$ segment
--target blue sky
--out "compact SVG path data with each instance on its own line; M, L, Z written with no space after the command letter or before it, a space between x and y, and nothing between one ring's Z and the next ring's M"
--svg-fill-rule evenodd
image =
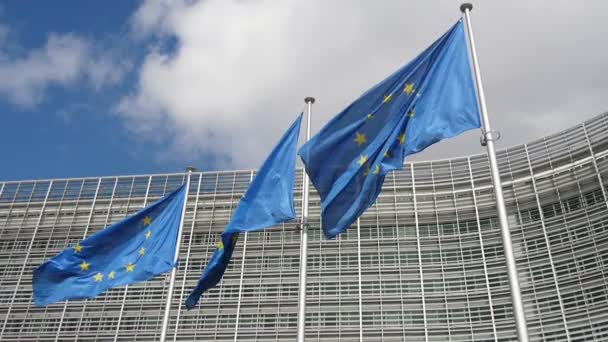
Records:
M66 86L51 81L42 86L42 98L31 105L16 105L4 93L0 98L0 110L2 114L2 123L0 127L0 152L3 156L0 171L0 179L22 179L146 173L155 172L172 172L180 170L187 160L168 160L162 163L158 162L155 144L149 141L142 143L113 114L116 99L135 85L135 69L124 71L121 81L95 89L79 78ZM0 23L9 29L3 51L6 58L16 60L27 58L28 52L44 47L50 35L71 35L111 49L134 65L140 63L146 42L124 39L129 33L129 19L139 4L133 1L52 1L15 0L1 3L0 12Z
M256 168L288 126L304 108L304 97L314 95L313 133L360 94L417 55L460 18L459 5L451 0L421 1L385 0L381 6L366 0L247 1L221 0L80 1L76 0L38 1L30 0L6 0L0 7L0 180L140 174L182 171L189 164L200 170ZM498 148L520 144L559 131L607 110L608 47L601 43L608 34L608 26L602 14L608 12L608 1L591 0L574 7L565 1L548 3L514 0L508 3L474 1L473 20L488 105L494 128L503 133ZM410 159L425 160L483 153L476 131L441 143ZM567 79L568 86L555 86Z

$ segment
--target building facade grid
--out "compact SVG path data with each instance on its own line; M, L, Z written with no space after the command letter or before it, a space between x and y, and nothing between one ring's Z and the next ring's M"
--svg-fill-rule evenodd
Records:
M516 341L516 333L488 160L484 154L444 160L407 163L402 170L389 174L377 202L349 229L333 241L321 237L319 197L311 192L306 327L306 341ZM558 134L497 152L531 341L608 341L608 205L606 194L608 161L608 112ZM152 175L0 182L0 341L94 341L149 341L158 339L168 284L168 274L147 282L112 289L94 299L62 302L39 309L32 305L31 278L33 268L86 236L133 213L185 183L186 173ZM197 308L186 312L182 303L199 276L233 211L255 171L193 172L188 199L168 337L176 341L294 341L296 333L300 234L295 221L241 237L221 285L207 292ZM302 169L296 172L295 202L300 210Z

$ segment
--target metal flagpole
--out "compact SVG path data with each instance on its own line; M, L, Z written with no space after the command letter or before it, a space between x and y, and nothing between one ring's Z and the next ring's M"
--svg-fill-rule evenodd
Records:
M301 231L300 262L300 275L299 286L298 309L298 319L297 342L304 342L305 334L306 302L307 266L308 225L308 212L309 190L309 178L303 170L303 187L302 208ZM310 140L311 126L311 119L312 105L316 100L312 97L306 97L305 102L307 105L307 122L306 141Z
M177 270L177 266L172 269L170 277L169 289L168 289L164 315L161 333L160 342L165 342L168 328L172 297L176 275ZM186 189L184 197L184 201L177 238L174 259L174 263L177 263L179 255L179 251L181 243L182 234L185 215L190 184L191 175L193 171L195 171L194 167L188 166L186 169L188 173L186 185Z
M483 125L482 145L488 146L487 147L498 213L501 229L501 233L507 268L514 312L519 340L521 342L528 342L528 337L527 326L516 265L509 227L508 224L502 188L495 150L494 149L494 141L499 138L498 132L491 131L487 110L478 62L473 34L471 25L470 12L473 7L471 3L465 3L460 6L460 9L463 14L466 24L470 50L473 64L476 87L481 113Z
M185 272L187 272L189 265L192 243L194 231L198 210L199 197L202 181L203 176L201 171L199 174L198 183L196 187L196 198L194 204L193 216L189 238L188 243L188 247L186 253L186 259L184 264L184 268ZM177 341L177 337L181 314L181 307L177 313L176 322L176 326L173 337L173 341ZM179 298L183 299L184 290L187 278L187 274L184 274Z
M242 255L239 286L238 294L238 298L236 311L235 328L234 342L238 342L238 331L240 316L241 304L243 289L244 273L247 244L248 236L248 232L245 232L244 234ZM250 174L250 184L254 177L254 171L252 170Z

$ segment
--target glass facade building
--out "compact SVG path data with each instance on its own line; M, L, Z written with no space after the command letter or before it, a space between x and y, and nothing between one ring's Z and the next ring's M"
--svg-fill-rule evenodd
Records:
M406 163L404 169L389 175L378 201L351 228L334 240L323 240L320 233L319 199L311 192L306 327L307 341L516 341L516 332L488 162L485 154L446 160ZM606 193L608 170L608 112L560 133L533 142L499 151L498 158L531 341L608 341L608 207ZM0 182L0 341L158 340L169 276L160 276L151 281L113 289L94 299L62 302L41 309L32 305L31 274L36 266L91 233L134 212L184 183L185 173L152 175ZM196 310L184 311L182 302L196 282L233 210L253 175L253 171L193 172L190 186L169 333L170 341L294 341L296 334L300 234L294 222L242 236L222 283L204 296ZM301 208L301 173L297 170L296 205Z

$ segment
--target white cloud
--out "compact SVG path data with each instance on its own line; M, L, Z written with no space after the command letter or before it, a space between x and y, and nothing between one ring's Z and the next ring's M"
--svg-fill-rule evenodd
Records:
M145 1L132 16L131 24L134 37L141 38L151 35L156 35L166 33L165 28L167 28L167 20L174 20L169 18L174 14L176 9L182 9L187 4L179 1L163 0L156 0L152 1Z
M191 3L172 1L145 1L132 18L132 33L137 37L175 37L178 42L176 51L164 52L158 40L154 40L141 68L137 88L119 102L118 111L130 122L127 126L147 137L163 136L170 142L166 152L181 156L214 154L226 162L215 167L255 167L304 105L304 96L316 96L313 128L317 129L362 92L419 53L459 18L458 4L448 0L426 2L382 1L244 1L209 0ZM502 131L502 146L524 142L559 129L605 110L604 94L608 87L601 76L608 72L608 50L600 43L608 33L607 25L601 15L608 7L604 1L588 1L585 6L574 6L569 2L553 2L549 4L519 0L508 4L484 3L475 8L473 16L479 54L494 128ZM482 152L475 133L425 152L421 157L426 159ZM565 126L546 125L547 119Z
M117 62L111 53L101 50L88 40L73 34L49 34L46 42L43 47L31 49L22 54L18 54L0 48L0 94L7 101L23 108L30 108L34 107L44 100L50 86L74 86L84 79L92 88L98 90L104 86L116 84L121 80L126 64ZM0 38L6 38L9 29L5 26L4 32L0 26Z

